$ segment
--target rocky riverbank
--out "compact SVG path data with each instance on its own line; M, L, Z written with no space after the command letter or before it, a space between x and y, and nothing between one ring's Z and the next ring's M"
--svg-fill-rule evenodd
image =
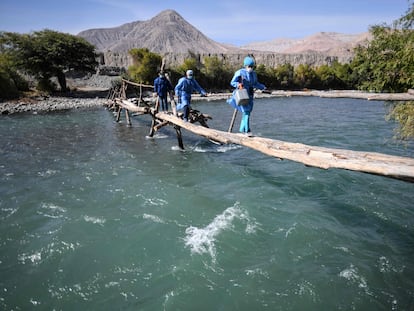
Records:
M108 93L108 89L100 88L86 88L61 96L41 96L27 97L16 100L4 102L0 102L0 114L3 115L26 112L33 113L43 113L60 110L79 109L98 107L104 107L109 103L106 97ZM370 100L393 101L414 101L414 92L410 90L410 92L404 93L395 93L391 94L381 93L374 93L355 91L275 91L264 93L258 91L255 95L256 98L281 97L302 96L310 96L334 98L353 98ZM224 100L230 97L232 93L215 93L210 94L206 97L202 97L198 94L193 94L193 101L205 100L209 101ZM143 99L147 102L156 101L151 97L146 97Z
M108 101L106 98L113 81L119 79L119 77L117 77L96 74L78 77L67 77L67 86L73 91L63 94L48 96L29 94L18 99L1 102L0 100L0 115L5 115L24 112L33 113L44 113L58 110L79 109L84 108L101 107L106 105Z
M43 113L60 110L79 109L86 108L99 107L103 107L109 101L105 98L96 97L94 98L86 98L78 97L80 98L70 97L55 97L36 97L24 98L17 100L0 103L0 114L5 115L17 113L27 112L32 113Z

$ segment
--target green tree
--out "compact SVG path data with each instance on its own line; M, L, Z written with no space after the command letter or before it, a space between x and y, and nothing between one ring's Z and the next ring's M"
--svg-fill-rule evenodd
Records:
M318 78L319 86L323 89L328 89L332 87L335 83L337 78L336 77L335 73L332 67L326 64L324 64L315 69L315 73Z
M370 31L373 35L373 39L367 47L359 47L352 63L353 77L354 81L357 82L360 88L379 91L388 91L392 92L403 91L414 87L414 32L413 28L414 24L414 3L412 3L404 16L394 22L392 26L385 25L372 27ZM398 121L400 126L397 130L398 137L402 139L414 139L414 101L402 103L393 103L387 118Z
M161 66L162 61L162 57L158 54L151 52L146 48L134 48L129 51L129 53L132 57L133 61L133 65L128 68L128 73L131 79L137 82L141 82L145 83L152 84L155 77L157 73Z
M337 89L352 88L349 82L349 78L350 74L349 65L347 64L342 64L337 61L335 61L329 65L325 64L320 66L315 69L315 73L316 75L315 80L312 84L322 89Z
M257 74L258 78L259 81L265 85L266 85L267 88L273 88L275 83L274 72L272 69L273 68L267 68L264 64L261 64L257 65L255 70Z
M406 140L414 138L414 100L409 102L403 102L395 103L391 104L390 112L387 117L390 120L394 120L398 122L400 126L396 130L398 139Z
M10 56L6 54L0 53L0 99L5 99L18 98L20 91L26 91L29 89L27 81L19 74Z
M294 79L296 84L301 88L312 88L315 84L316 79L316 75L315 71L310 65L306 64L300 64L295 70L294 75Z
M193 70L195 78L200 84L204 89L210 88L209 79L206 75L207 69L212 74L211 70L213 70L213 65L209 64L210 68L206 69L204 67L198 59L194 53L190 53L190 56L184 60L182 64L174 69L174 73L173 77L177 80L185 75L187 70ZM215 60L211 61L215 63ZM214 81L213 85L216 85Z
M350 64L346 63L342 64L335 60L332 64L331 66L336 77L336 82L337 84L332 88L339 89L353 89L354 87L352 83L351 76L352 72Z
M196 58L192 57L188 58L186 58L183 63L183 64L177 67L176 70L178 72L182 75L185 75L186 71L191 69L193 72L197 77L197 79L199 79L198 74L200 71L200 69L199 69L201 66L197 60Z
M414 20L414 2L405 15L390 26L384 25L378 25L371 27L370 32L373 38L366 47L358 47L351 65L354 72L353 78L360 89L379 91L397 92L406 91L414 86L414 30L412 29Z
M232 74L229 67L228 69L225 63L216 56L211 57L204 57L204 67L200 70L204 76L206 80L204 85L205 87L214 88L219 90L230 89L230 81L232 77Z
M40 84L48 84L50 77L57 77L62 92L66 90L66 81L65 72L71 70L87 72L93 72L97 65L96 56L93 48L95 47L82 38L75 36L46 29L46 30L35 32L31 34L23 34L4 32L0 34L0 52L12 56L17 67L38 79Z
M294 66L289 63L285 63L285 64L277 66L275 69L275 79L279 81L281 89L286 89L291 88L294 84Z

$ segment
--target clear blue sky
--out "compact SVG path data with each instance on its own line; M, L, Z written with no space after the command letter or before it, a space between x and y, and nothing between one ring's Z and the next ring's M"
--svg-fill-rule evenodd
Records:
M264 1L260 0L249 1L245 0L210 0L206 1L186 0L165 0L151 1L129 0L0 0L0 31L7 31L25 33L41 30L46 28L62 32L76 34L85 29L116 27L128 22L148 20L164 10L169 9L174 9L185 19L208 37L220 43L230 43L238 46L255 41L264 41L280 38L301 38L321 31L353 34L368 31L370 25L389 23L402 16L410 6L410 0L271 0Z

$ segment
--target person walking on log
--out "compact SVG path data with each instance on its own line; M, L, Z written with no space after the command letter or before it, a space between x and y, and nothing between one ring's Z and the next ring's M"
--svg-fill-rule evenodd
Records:
M158 76L154 81L154 91L159 98L161 111L168 111L168 105L167 96L168 94L173 88L169 80L165 77L165 73L162 71L158 72Z
M244 67L236 71L230 83L235 89L231 98L227 100L227 103L234 107L237 110L242 112L242 116L240 126L240 132L245 134L251 137L250 120L250 114L253 109L254 101L254 88L264 90L266 89L265 85L258 82L257 74L254 70L255 62L253 58L249 56L244 58L243 66ZM241 88L245 88L248 92L249 98L248 102L244 105L237 105L236 100L234 95L237 89Z
M203 96L207 96L206 92L193 77L193 70L186 70L186 76L179 79L178 83L175 87L175 94L177 94L178 98L177 110L183 110L183 118L185 122L188 122L189 113L191 108L191 95L193 91L197 91Z

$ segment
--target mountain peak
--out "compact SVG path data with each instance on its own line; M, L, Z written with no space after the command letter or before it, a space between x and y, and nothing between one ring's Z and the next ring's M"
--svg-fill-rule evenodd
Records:
M128 51L133 48L147 48L153 52L160 53L186 53L190 51L197 53L223 53L228 51L228 48L208 38L185 20L183 17L174 10L169 9L161 12L150 20L133 22L117 27L105 29L96 29L84 31L78 34L97 47L96 48L101 51L111 51L115 52Z
M183 19L181 15L174 10L172 9L169 9L162 11L154 17L152 18L155 19L159 18L166 19L171 19L173 20L177 18Z

